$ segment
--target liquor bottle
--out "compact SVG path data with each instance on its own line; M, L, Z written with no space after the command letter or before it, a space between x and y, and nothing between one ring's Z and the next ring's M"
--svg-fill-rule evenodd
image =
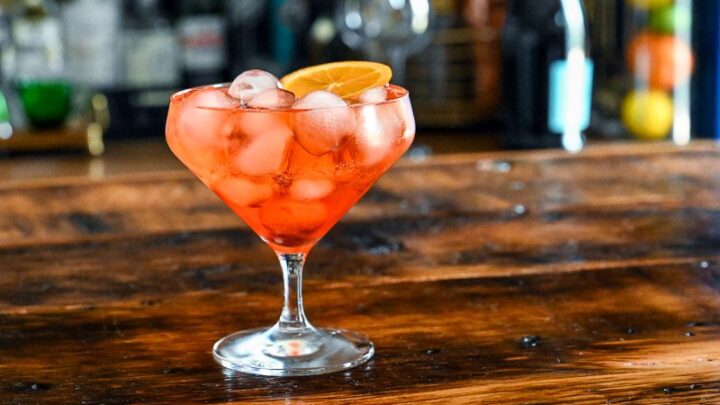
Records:
M12 3L8 0L0 0L0 76L3 83L7 82L7 79L14 74L15 61L14 48L12 37Z
M224 16L224 1L194 0L181 0L179 8L179 16L177 24L177 29L180 40L184 81L186 86L192 86L204 84L221 82L227 79L227 53L225 36L226 32L226 20Z
M66 77L64 51L59 10L55 2L48 0L22 0L12 23L12 35L14 43L15 65L15 81L24 112L30 124L37 128L54 127L62 124L70 112L71 102L71 87Z
M296 67L292 65L296 58L297 51L296 46L296 31L299 27L307 23L310 5L305 0L271 0L269 6L270 45L270 49L273 61L278 65L278 74L283 74L287 73Z
M67 53L67 65L68 77L75 83L95 89L111 87L118 83L120 54L118 40L120 29L121 5L120 0L71 0L62 3L62 17L65 34Z
M23 0L17 14L13 20L12 31L15 47L18 73L24 76L49 77L58 77L65 74L65 62L60 19L58 17L58 10L55 2L47 0Z
M589 126L592 82L592 62L584 56L589 44L582 5L579 0L549 0L545 1L519 0L509 0L507 18L503 29L501 42L503 57L503 117L508 131L507 146L520 148L551 147L563 146L567 149L577 151L583 146L581 131Z
M468 121L477 119L479 115L473 107L472 65L473 57L469 30L464 30L458 10L460 6L458 0L433 0L431 3L433 14L431 29L434 33L432 42L425 49L408 59L407 68L406 87L413 96L413 108L416 113L416 124L422 127L449 127L456 128L473 123Z
M142 89L173 88L180 85L181 77L179 44L172 28L167 19L163 17L157 0L134 0L128 4L126 23L123 28L124 71L123 76L125 87L132 89Z
M24 126L22 111L22 107L16 97L10 79L14 73L14 50L11 31L12 31L11 18L11 5L9 0L2 0L0 3L0 139L7 139L11 137L13 133L13 127L20 127Z
M226 0L226 8L229 22L228 33L229 57L229 69L231 74L237 74L245 70L265 65L266 63L261 61L262 57L260 51L264 44L261 41L263 36L259 33L259 28L265 16L267 9L267 0Z
M711 2L695 1L693 5L693 30L692 35L696 58L696 76L692 84L692 115L693 133L701 137L713 138L720 141L720 2Z

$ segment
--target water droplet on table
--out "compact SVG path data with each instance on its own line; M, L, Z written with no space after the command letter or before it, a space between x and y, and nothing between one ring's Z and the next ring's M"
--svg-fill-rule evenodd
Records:
M541 337L536 335L527 335L522 337L519 342L521 346L525 348L535 348L541 345Z
M508 173L512 168L512 163L505 161L499 160L501 161L495 161L479 160L476 164L476 169L479 171L490 171L502 173Z
M498 172L505 173L509 172L512 168L512 164L510 162L504 161L495 161L492 166L493 170Z
M513 211L516 215L520 216L523 215L527 212L527 208L522 204L517 204L513 207Z

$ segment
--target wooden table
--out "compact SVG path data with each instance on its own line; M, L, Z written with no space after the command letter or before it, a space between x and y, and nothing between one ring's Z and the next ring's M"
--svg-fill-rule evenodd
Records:
M79 178L16 181L0 183L0 403L269 403L443 403L612 404L720 403L720 150L715 143L696 143L684 148L663 144L600 146L573 156L558 151L457 155L397 164L313 251L308 262L305 295L309 316L316 325L345 327L372 336L378 351L371 363L350 371L307 378L260 378L222 370L209 353L213 342L231 331L272 324L281 304L280 272L273 254L208 191L185 172L127 175L98 180Z

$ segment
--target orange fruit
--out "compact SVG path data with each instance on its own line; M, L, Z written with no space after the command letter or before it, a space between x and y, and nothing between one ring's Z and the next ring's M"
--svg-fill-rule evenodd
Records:
M350 98L358 95L370 88L388 84L392 76L392 72L389 66L380 63L364 61L343 61L311 66L289 73L281 79L281 83L284 88L292 92L299 98L313 91L320 90L329 91L343 98Z
M637 77L647 81L652 89L670 90L677 85L685 83L689 78L694 68L694 56L692 50L686 41L674 36L643 32L634 37L630 43L627 52L627 61L630 71Z

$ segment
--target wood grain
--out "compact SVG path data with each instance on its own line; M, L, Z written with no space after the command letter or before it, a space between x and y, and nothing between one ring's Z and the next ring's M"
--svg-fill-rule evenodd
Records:
M398 163L311 253L306 276L306 307L314 324L349 328L370 335L379 349L374 360L361 368L326 376L287 379L254 377L223 370L214 363L209 353L212 342L232 331L271 324L276 318L280 303L280 270L271 252L199 183L183 172L111 177L102 181L80 178L0 183L0 403L359 403L441 403L612 404L720 403L720 152L715 144L699 142L683 148L665 144L600 146L572 156L558 151L456 155Z

